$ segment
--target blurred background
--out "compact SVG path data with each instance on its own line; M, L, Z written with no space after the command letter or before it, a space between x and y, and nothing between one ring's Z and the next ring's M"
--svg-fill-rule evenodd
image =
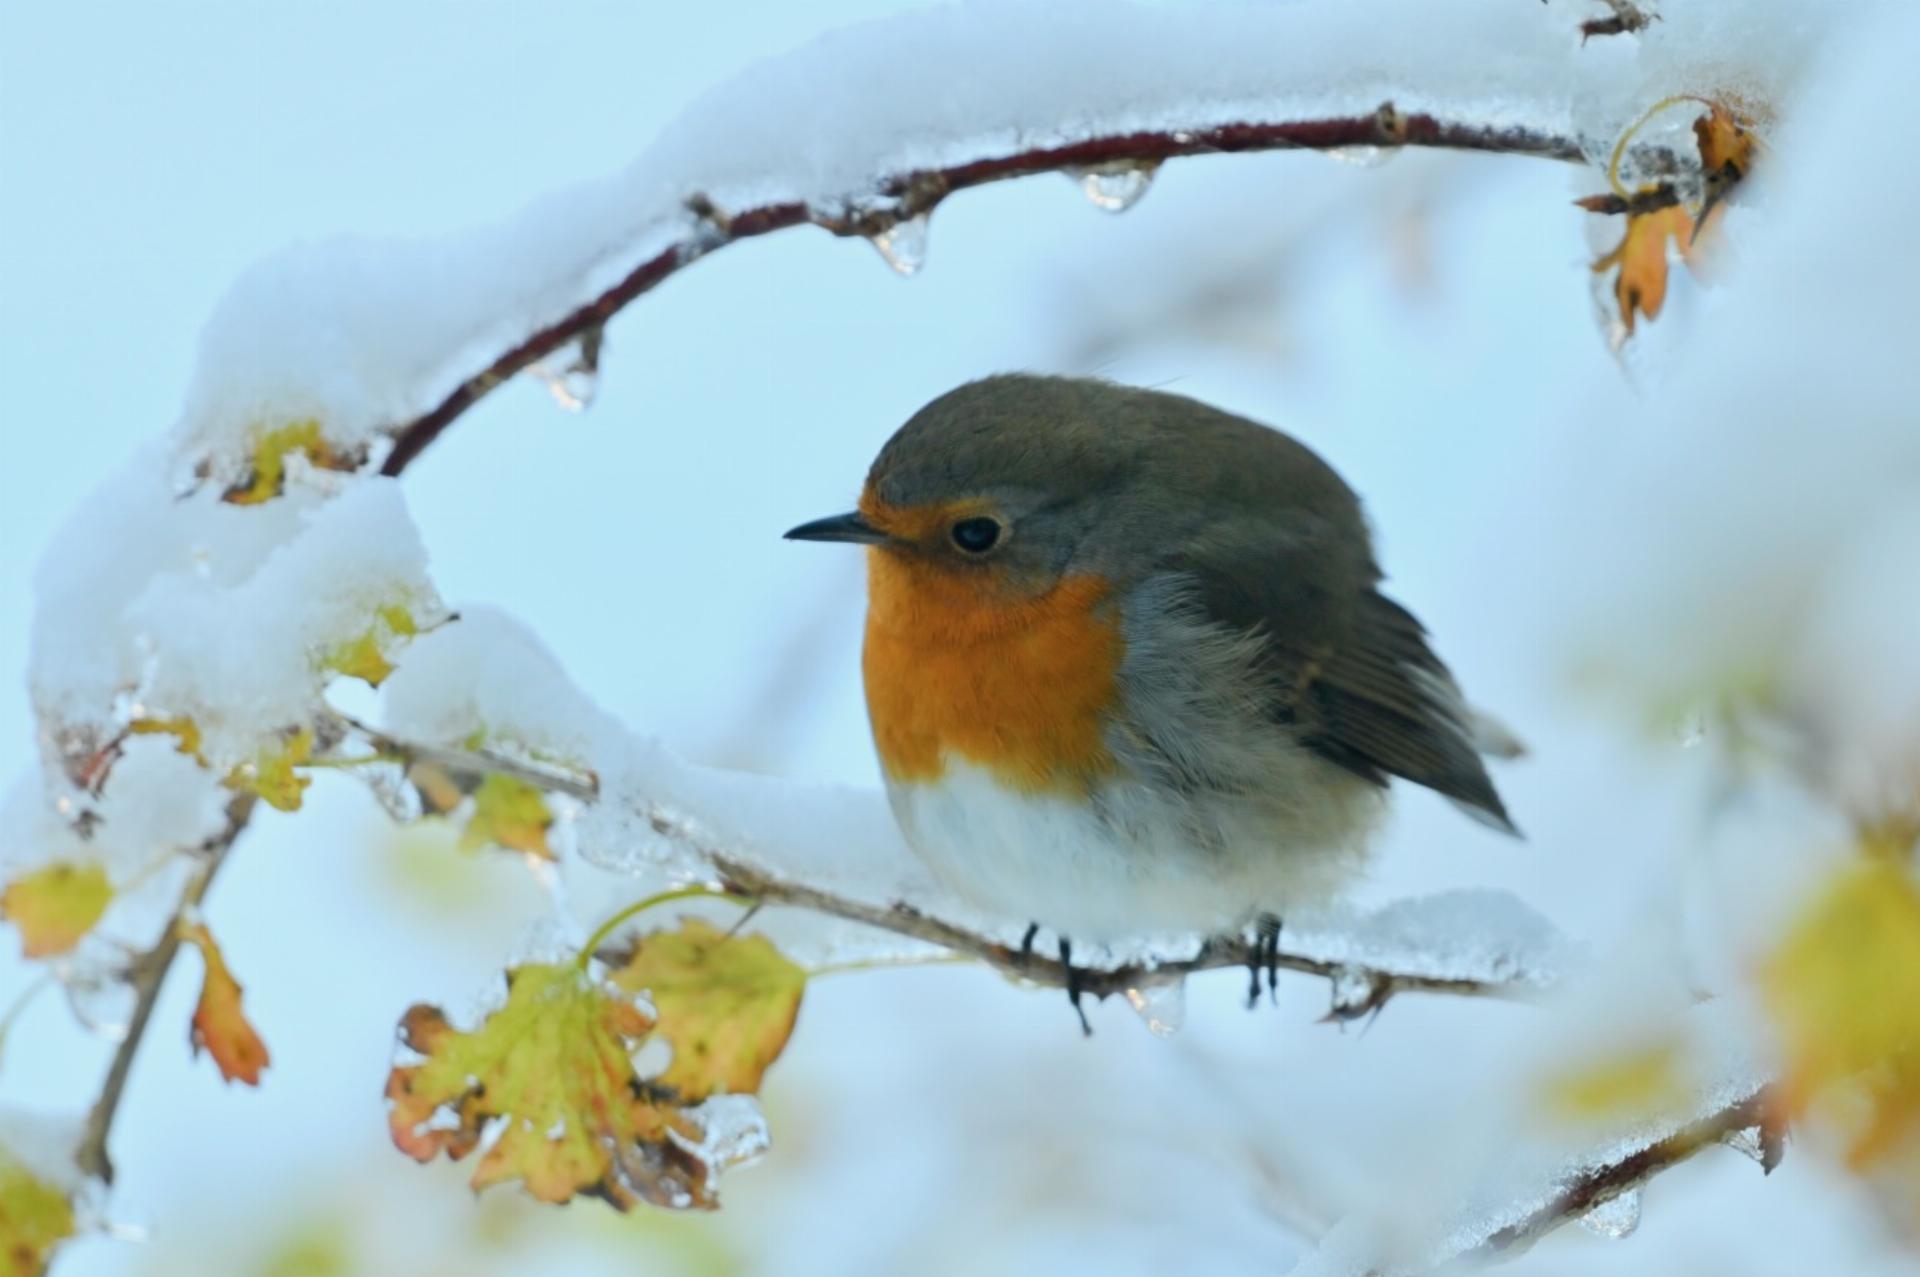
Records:
M1371 168L1308 154L1179 161L1124 217L1098 211L1058 175L968 193L938 210L921 275L898 279L868 245L803 229L740 245L671 280L612 324L592 409L570 415L528 378L489 398L407 475L408 499L450 603L494 602L531 624L595 701L698 761L801 778L877 784L858 686L859 559L780 541L786 526L849 505L874 449L918 405L962 380L1008 368L1097 374L1191 394L1286 428L1322 452L1367 500L1394 593L1425 620L1465 688L1533 746L1498 778L1527 842L1492 836L1426 794L1402 791L1369 896L1483 885L1509 888L1594 948L1665 931L1713 783L1679 734L1635 738L1578 677L1565 638L1584 594L1563 556L1605 532L1567 525L1594 440L1633 428L1665 359L1709 304L1677 275L1667 313L1624 367L1599 333L1574 175L1546 162L1411 154ZM415 1166L390 1149L380 1102L397 1013L416 999L468 1007L548 905L515 859L462 856L452 832L393 831L362 788L322 776L298 817L260 816L208 909L274 1061L259 1091L225 1087L184 1042L195 976L175 972L116 1129L114 1219L146 1239L88 1238L62 1253L62 1276L426 1274L1284 1272L1396 1146L1418 1140L1517 1008L1404 998L1367 1031L1322 1026L1319 982L1283 980L1278 1006L1243 1010L1244 977L1227 971L1193 983L1184 1031L1159 1041L1111 1001L1083 1041L1063 1000L965 967L832 976L810 987L793 1043L765 1087L775 1151L725 1183L725 1210L709 1218L539 1207L506 1190L473 1199L462 1166ZM11 5L0 49L0 379L9 397L0 505L0 671L25 668L32 564L56 526L128 452L174 420L203 318L237 271L276 246L345 231L419 236L498 218L541 192L616 169L698 92L825 29L904 7L877 0L660 7L561 0L535 7L337 1L331 5ZM1792 1156L1769 1181L1738 1155L1712 1150L1650 1186L1644 1226L1625 1242L1566 1228L1512 1272L1728 1274L1894 1271L1865 1207L1814 1158ZM52 995L36 999L5 1042L0 1101L84 1108L108 1053ZM0 678L0 775L17 775L34 756L22 682ZM0 1000L31 981L7 936Z

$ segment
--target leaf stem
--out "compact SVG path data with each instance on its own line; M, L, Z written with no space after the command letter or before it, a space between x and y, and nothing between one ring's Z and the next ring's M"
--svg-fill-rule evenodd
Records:
M749 897L704 885L694 885L655 894L624 907L599 925L581 948L575 959L576 968L584 970L602 945L624 924L640 914L656 907L686 899L715 899L743 905L751 905L755 902Z
M1613 193L1622 199L1630 199L1631 195L1619 177L1619 168L1634 138L1656 115L1673 106L1688 101L1711 105L1708 100L1693 94L1675 94L1659 100L1649 107L1625 130L1617 141L1610 156L1606 176Z

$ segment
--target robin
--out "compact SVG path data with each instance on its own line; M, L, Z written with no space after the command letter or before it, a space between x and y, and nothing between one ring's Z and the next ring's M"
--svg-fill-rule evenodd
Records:
M1482 763L1477 721L1413 615L1377 590L1381 578L1357 496L1318 455L1285 434L1185 397L1096 380L1017 374L974 381L933 400L896 432L874 460L856 511L793 527L786 538L868 546L869 601L862 665L871 726L892 808L910 846L954 893L985 910L1057 934L1072 988L1071 939L1107 944L1170 934L1227 935L1331 894L1359 870L1391 775L1434 789L1486 823L1517 834Z

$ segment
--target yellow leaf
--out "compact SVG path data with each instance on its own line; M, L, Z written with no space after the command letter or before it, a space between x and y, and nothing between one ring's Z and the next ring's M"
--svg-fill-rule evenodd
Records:
M239 765L229 773L224 782L229 789L253 793L277 809L289 812L300 809L305 789L311 784L310 778L293 770L310 762L314 738L311 729L303 728L284 739L278 747L265 750L252 762Z
M1786 1116L1800 1115L1817 1106L1838 1124L1849 1141L1849 1158L1857 1168L1877 1162L1907 1138L1920 1137L1920 888L1905 865L1875 857L1847 866L1808 906L1761 970L1761 988L1786 1058L1781 1100Z
M1605 1123L1626 1119L1644 1119L1669 1110L1686 1098L1686 1087L1676 1043L1659 1042L1614 1056L1607 1056L1546 1079L1541 1095L1549 1112L1560 1120Z
M181 716L166 719L136 718L129 723L128 729L133 735L167 734L175 737L177 751L194 759L204 765L206 761L201 751L202 737L199 727L190 717Z
M547 832L555 820L541 791L526 781L492 772L484 778L473 794L474 809L461 839L461 850L471 850L492 844L550 860L555 858L547 839Z
M729 937L699 919L687 918L678 931L646 935L612 978L620 987L646 995L657 1011L657 1031L673 1046L670 1067L656 1080L689 1103L716 1093L756 1093L766 1068L780 1055L794 1028L807 974L785 958L765 936Z
M21 932L24 954L32 959L53 956L69 952L100 919L112 900L113 889L105 869L97 864L79 865L57 861L32 871L13 881L0 894L0 912Z
M322 662L322 667L350 677L360 679L377 688L395 668L383 653L377 636L371 629L334 647Z
M50 1256L59 1243L75 1234L75 1219L72 1204L65 1193L40 1178L6 1152L0 1149L0 1277L34 1277L45 1272Z
M420 627L406 607L395 603L376 608L374 622L362 633L337 645L322 659L321 667L379 686L395 668L387 655L398 639L416 636Z
M1685 251L1693 237L1693 218L1683 206L1675 204L1652 211L1631 213L1620 244L1592 265L1596 274L1617 270L1614 288L1620 319L1628 335L1634 331L1636 312L1651 321L1657 318L1664 304L1669 265L1668 247L1670 239Z
M233 977L216 942L203 923L181 927L181 939L198 947L203 957L205 973L202 992L191 1023L190 1039L195 1050L207 1049L225 1081L238 1080L249 1086L258 1086L261 1071L270 1063L269 1050L246 1018L242 1006L242 987Z
M279 495L283 487L289 454L300 453L318 467L333 469L348 468L348 463L332 451L322 434L321 425L317 420L307 419L261 430L256 437L253 446L251 472L246 483L228 490L222 498L229 503L247 505L262 503Z
M497 1137L480 1156L471 1180L476 1189L517 1178L536 1199L559 1203L580 1194L597 1195L623 1211L641 1199L670 1206L712 1206L708 1168L692 1148L702 1136L696 1124L634 1075L632 1061L652 1023L630 996L569 963L524 965L507 972L507 1002L470 1033L454 1029L438 1008L418 1003L399 1022L403 1046L425 1059L393 1068L387 1082L390 1132L397 1147L419 1162L443 1152L456 1161L478 1150L487 1129L497 1126Z

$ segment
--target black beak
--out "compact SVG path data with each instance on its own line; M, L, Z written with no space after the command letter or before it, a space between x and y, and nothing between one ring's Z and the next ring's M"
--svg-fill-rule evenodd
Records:
M885 543L889 540L888 534L870 524L858 511L812 521L793 528L784 534L784 539L827 542L845 542L874 545Z

